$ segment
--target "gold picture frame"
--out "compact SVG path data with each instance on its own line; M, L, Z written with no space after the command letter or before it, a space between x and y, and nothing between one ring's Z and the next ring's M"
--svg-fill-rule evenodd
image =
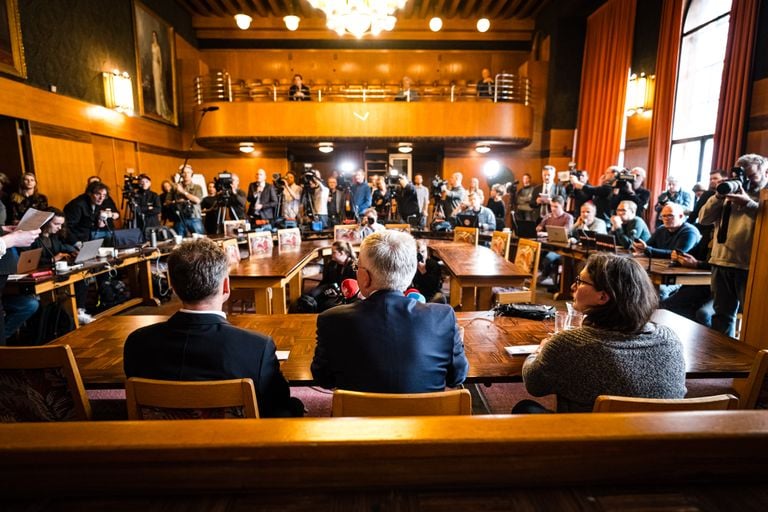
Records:
M27 77L27 73L24 55L23 44L18 6L18 0L0 0L0 72L6 73L25 78Z
M177 91L175 65L175 39L173 27L158 16L139 1L133 0L134 33L136 56L136 81L138 93L140 115L146 117L176 126L178 125Z

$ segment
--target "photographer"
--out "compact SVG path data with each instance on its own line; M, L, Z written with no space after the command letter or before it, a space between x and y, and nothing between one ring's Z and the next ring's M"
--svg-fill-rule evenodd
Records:
M629 173L619 172L613 184L613 195L611 196L609 206L610 212L614 212L620 202L624 200L629 200L635 202L637 206L637 216L642 218L648 206L650 197L650 191L642 187L644 181L646 176L646 170L640 167L633 167Z
M179 219L174 225L174 229L177 234L184 236L190 233L204 234L204 229L202 223L202 215L200 207L200 203L203 195L203 191L201 187L193 182L193 177L194 171L190 165L180 167L180 178L171 194L170 200L176 207Z
M151 180L149 176L145 174L140 174L138 178L139 189L133 193L133 198L136 216L137 227L143 231L146 227L156 227L160 225L161 204L158 194L150 190L151 184Z
M468 197L467 192L462 186L463 175L459 172L454 172L450 179L450 189L447 187L445 182L442 183L441 190L440 200L446 220L450 221L453 226L455 224L456 216L459 213L462 203L466 203Z
M531 201L530 205L536 221L540 222L543 217L549 215L550 211L550 202L556 197L561 197L564 205L566 195L565 188L563 185L554 181L556 171L554 166L546 165L542 171L542 184L535 187L532 193Z
M319 170L307 171L304 177L305 187L309 187L311 201L314 214L314 219L322 222L323 229L328 228L328 205L329 189L322 181Z
M687 191L681 190L678 178L671 176L667 178L667 190L659 195L656 204L654 208L657 215L655 226L658 228L662 223L661 219L659 215L663 207L670 202L680 204L683 208L685 214L689 215L693 207L693 196Z
M576 217L581 211L581 206L587 202L592 201L592 196L583 186L588 184L589 177L587 170L570 170L570 163L569 165L569 181L566 185L566 211ZM576 188L577 184L582 186L580 188Z
M413 182L414 189L416 193L419 211L418 229L425 229L428 216L430 197L430 192L428 188L423 185L423 176L420 174L415 174Z
M768 170L768 158L755 154L748 154L740 157L731 173L732 178L721 183L716 187L716 192L701 209L699 222L705 225L709 224L714 225L714 235L710 263L712 267L712 278L711 285L714 298L714 313L711 327L732 337L735 331L736 315L744 300L755 224L758 211L759 191L766 186L766 170Z
M375 209L371 207L365 210L361 216L360 227L361 238L363 239L367 236L373 233L386 230L385 226L377 222L377 214Z
M283 181L283 196L282 213L283 219L288 219L295 220L299 218L300 200L302 191L302 187L296 183L296 175L292 172L287 172L284 181L280 178L276 183Z
M383 176L374 177L374 188L372 192L372 203L377 212L378 217L386 221L390 216L392 192L389 188L387 182L387 178Z
M395 193L395 197L397 204L399 214L403 222L407 223L413 226L419 224L421 220L419 201L416 189L414 185L410 183L405 175L400 175L398 178L398 186Z
M329 222L329 226L334 226L342 222L345 210L345 191L338 188L338 180L334 175L328 178L327 183L329 190L327 212L328 210Z
M207 196L201 200L200 206L203 216L203 220L206 234L216 234L218 229L217 200L216 184L212 181L207 183Z
M266 183L266 171L263 169L258 169L257 174L257 181L253 182L249 185L247 199L250 204L248 211L248 216L256 221L266 221L270 223L275 219L275 210L278 204L277 194L274 187L270 184Z

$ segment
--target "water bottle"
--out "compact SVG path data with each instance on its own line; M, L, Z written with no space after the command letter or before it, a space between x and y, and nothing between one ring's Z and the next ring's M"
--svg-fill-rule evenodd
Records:
M157 235L155 231L153 231L155 230L151 231L151 247L156 248L157 246Z

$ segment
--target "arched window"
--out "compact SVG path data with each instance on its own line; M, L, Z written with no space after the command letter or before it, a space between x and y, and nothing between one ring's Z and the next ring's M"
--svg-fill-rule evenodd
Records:
M682 188L690 190L697 181L707 183L711 166L713 147L713 135L715 130L724 59L729 27L731 0L691 0L688 5L684 23L679 66L669 169L668 175L679 178Z

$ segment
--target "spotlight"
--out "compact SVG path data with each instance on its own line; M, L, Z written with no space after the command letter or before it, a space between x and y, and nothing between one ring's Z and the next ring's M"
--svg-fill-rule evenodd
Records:
M288 15L283 18L286 27L289 31L293 31L297 30L299 25L300 19L298 16L292 15Z
M246 14L241 13L234 16L237 26L242 30L246 30L249 28L252 21L252 17Z
M350 161L343 161L340 165L341 172L350 173L356 170L356 166L357 167L355 163Z
M334 147L332 142L320 142L318 146L319 151L326 154L329 153L333 152L334 148Z
M501 166L499 162L495 160L489 160L483 167L483 173L488 179L492 179L496 177L501 169Z
M485 143L478 143L475 148L475 151L481 154L485 154L491 151L491 148L489 144Z
M477 21L477 25L476 26L478 31L482 33L486 32L489 30L490 26L490 21L486 18L482 18Z
M241 142L239 146L239 150L244 153L248 154L253 152L255 150L254 145L254 143L248 142Z
M434 17L430 19L429 23L429 27L431 31L436 32L440 31L442 27L443 23L441 18L439 17Z
M413 149L412 143L411 143L402 142L398 144L398 151L402 153L411 153Z

